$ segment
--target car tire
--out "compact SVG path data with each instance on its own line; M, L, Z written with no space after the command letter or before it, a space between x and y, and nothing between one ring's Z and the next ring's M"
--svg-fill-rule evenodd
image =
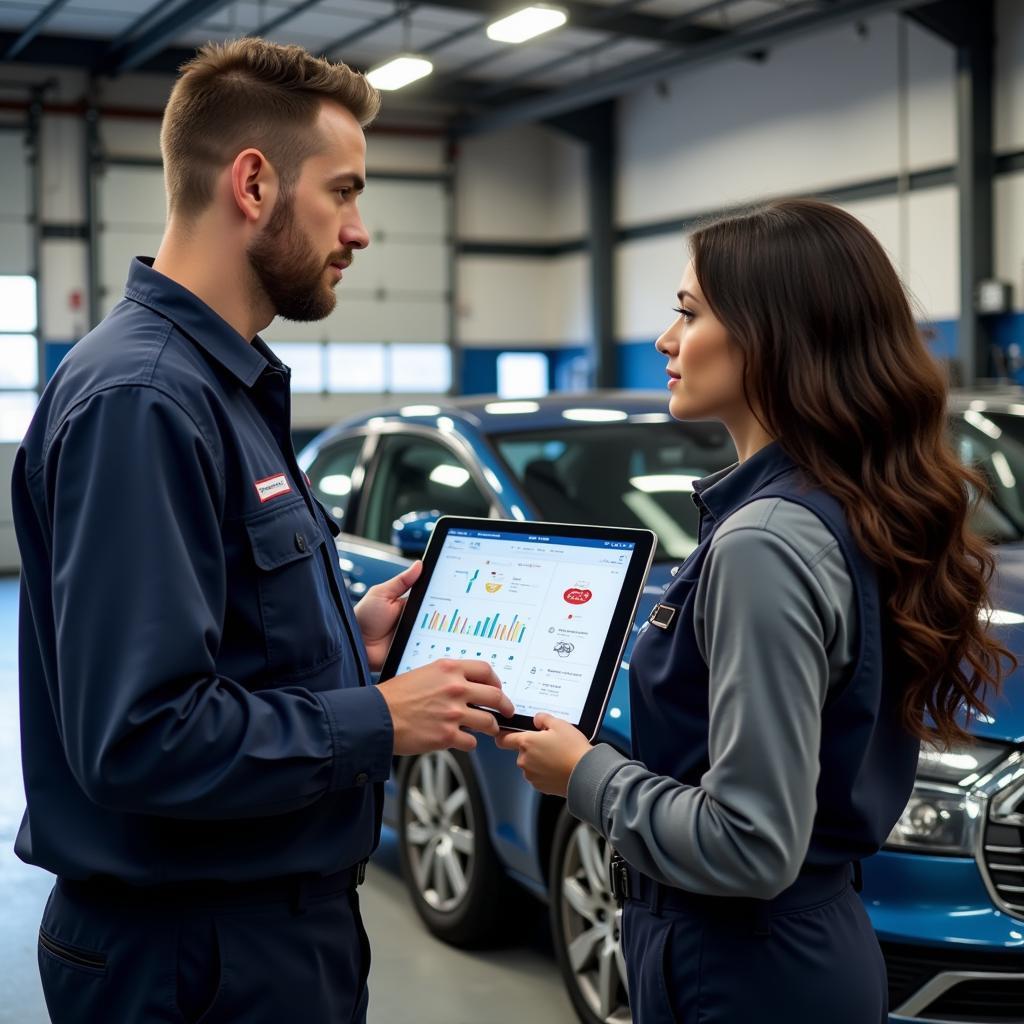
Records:
M625 965L621 944L621 912L611 894L608 882L609 843L590 826L574 818L563 808L554 832L549 873L549 910L553 944L565 985L580 1021L586 1024L630 1024Z
M513 930L501 908L511 886L490 843L482 799L470 759L463 753L447 750L407 758L400 775L398 809L398 844L402 874L417 912L431 933L449 944L465 948L483 948L506 940Z

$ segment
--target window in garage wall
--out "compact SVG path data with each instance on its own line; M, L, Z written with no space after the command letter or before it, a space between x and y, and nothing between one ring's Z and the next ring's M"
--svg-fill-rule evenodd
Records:
M506 399L531 398L547 395L549 390L549 359L547 354L538 352L506 352L497 356L497 391L499 396Z
M268 343L277 356L292 369L292 392L364 393L447 393L451 386L451 349L444 343L341 343L277 342L268 337Z
M0 275L0 442L19 442L24 435L37 404L39 342L37 332L36 279L27 275Z

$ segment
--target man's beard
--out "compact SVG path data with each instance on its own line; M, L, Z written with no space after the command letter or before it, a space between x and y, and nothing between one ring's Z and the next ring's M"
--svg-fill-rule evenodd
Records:
M328 262L321 260L295 223L293 201L282 198L264 230L250 245L247 255L258 284L278 315L290 321L306 322L322 320L332 312L336 304L336 296L324 277ZM332 253L331 260L351 258L346 252L342 257Z

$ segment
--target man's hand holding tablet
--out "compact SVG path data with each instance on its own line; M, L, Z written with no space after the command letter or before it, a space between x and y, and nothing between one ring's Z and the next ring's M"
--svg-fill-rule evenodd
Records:
M466 729L496 737L500 728L493 713L470 706L474 704L492 708L509 718L516 713L513 704L501 690L501 682L487 661L442 659L379 683L378 687L390 710L394 731L394 752L403 756L451 748L467 751L476 748L476 739Z

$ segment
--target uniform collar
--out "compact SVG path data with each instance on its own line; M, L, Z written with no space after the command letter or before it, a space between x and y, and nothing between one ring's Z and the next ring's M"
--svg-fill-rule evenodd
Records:
M258 336L250 343L211 308L193 293L168 277L153 269L153 258L137 257L132 260L125 291L125 297L148 307L170 321L247 387L251 387L269 364L281 365Z
M746 460L709 475L694 483L693 501L717 520L721 520L733 512L753 494L774 479L795 468L795 463L783 450L778 441L773 441Z

